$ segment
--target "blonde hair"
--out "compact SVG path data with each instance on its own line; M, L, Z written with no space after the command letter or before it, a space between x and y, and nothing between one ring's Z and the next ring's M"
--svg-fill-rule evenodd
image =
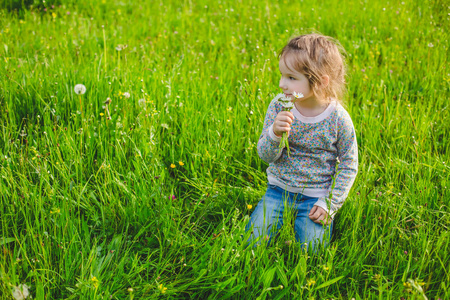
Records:
M281 51L278 59L283 59L287 67L288 65L286 60L289 60L291 66L295 71L303 73L308 79L311 88L316 98L322 102L329 102L330 98L334 98L338 101L342 103L342 98L346 92L345 83L345 77L346 73L345 60L343 54L345 51L338 41L330 37L315 33L297 36L290 40L286 46ZM328 85L322 86L321 78L326 74L329 78Z

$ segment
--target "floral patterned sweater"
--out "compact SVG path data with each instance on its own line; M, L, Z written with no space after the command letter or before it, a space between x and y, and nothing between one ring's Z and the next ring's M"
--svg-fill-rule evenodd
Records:
M356 136L352 121L347 111L336 101L332 101L322 113L315 117L304 117L295 107L291 111L294 117L289 137L290 157L288 157L286 148L282 149L278 148L282 137L276 136L273 131L273 124L277 115L282 109L281 104L276 101L277 97L269 105L265 118L263 130L257 145L258 155L270 165L267 169L268 182L290 192L303 194L307 196L319 198L315 205L322 207L332 216L342 206L354 182L358 168L358 152Z

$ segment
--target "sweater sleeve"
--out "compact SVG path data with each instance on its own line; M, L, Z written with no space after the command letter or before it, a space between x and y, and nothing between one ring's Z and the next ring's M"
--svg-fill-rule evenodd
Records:
M282 149L279 149L281 138L276 136L273 131L273 124L275 119L277 115L281 110L281 106L277 105L276 96L271 102L268 108L265 118L262 132L258 141L257 146L258 155L259 155L261 159L268 163L274 162L280 157L282 153Z
M315 205L317 205L325 209L332 216L341 208L355 180L358 170L358 150L356 136L353 124L351 119L346 110L342 117L337 120L337 141L336 146L337 150L338 162L336 171L330 190L329 196L320 198Z

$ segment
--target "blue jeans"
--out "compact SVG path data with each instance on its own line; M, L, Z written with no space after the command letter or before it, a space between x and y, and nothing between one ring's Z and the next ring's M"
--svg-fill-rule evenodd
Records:
M300 242L303 248L305 245L314 252L322 242L327 245L331 239L332 223L328 226L324 226L313 222L308 215L318 198L306 196L299 193L292 193L284 190L277 186L269 184L266 193L258 204L252 214L249 222L245 227L246 232L252 229L252 233L248 241L251 242L262 238L269 244L272 239L277 233L280 228L283 224L283 214L286 209L291 209L295 214L295 223L294 228L296 241ZM260 239L257 243L261 243Z

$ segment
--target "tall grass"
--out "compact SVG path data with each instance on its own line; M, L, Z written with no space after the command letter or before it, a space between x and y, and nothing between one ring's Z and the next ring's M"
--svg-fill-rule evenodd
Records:
M443 1L414 2L410 1L218 1L78 1L11 12L6 4L0 12L0 219L0 296L11 300L13 287L26 283L35 299L125 299L169 298L254 299L400 299L449 299L450 266L449 155L449 121L448 8ZM317 254L304 253L294 241L292 226L286 225L272 247L245 247L244 227L252 210L266 189L265 164L259 159L255 149L268 103L278 91L278 64L276 55L290 37L313 29L337 38L347 51L348 91L345 101L359 137L360 171L349 198L337 216L331 246ZM80 82L88 88L84 95L75 95L73 87ZM108 97L113 101L106 107Z

